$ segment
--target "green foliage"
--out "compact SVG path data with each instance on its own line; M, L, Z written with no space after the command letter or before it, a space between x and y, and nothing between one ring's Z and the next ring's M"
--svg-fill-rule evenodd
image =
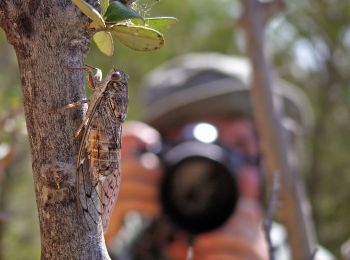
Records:
M241 35L234 28L234 22L238 17L237 11L240 7L237 3L230 0L221 0L218 2L206 1L204 5L200 4L195 0L186 1L181 3L177 1L164 0L152 7L152 15L159 18L163 14L169 14L178 18L179 22L176 26L171 27L166 33L166 42L165 47L156 52L145 52L141 55L137 52L132 52L117 40L115 47L117 50L111 58L107 57L102 59L97 50L98 46L93 45L86 62L88 64L97 64L105 73L113 66L121 67L124 70L131 76L129 80L130 102L128 115L128 119L138 118L140 111L140 107L138 101L138 90L141 86L142 79L146 73L154 67L171 58L188 52L209 51L216 51L226 53L242 54L242 49L233 41ZM141 8L146 0L140 0L135 3L138 11L144 15L149 16L149 8ZM148 18L144 18L146 23ZM151 7L151 4L146 5Z
M113 23L121 22L130 19L138 19L142 21L143 21L143 17L140 14L130 7L122 3L117 1L113 1L108 7L108 8L104 16L105 16L106 22Z
M156 30L160 31L169 29L171 26L177 22L177 19L173 17L154 17L150 18L145 18L145 23L147 27L150 27Z
M131 49L138 51L151 51L161 48L164 44L164 39L163 34L156 30L158 28L165 29L169 27L177 21L176 18L164 18L162 17L156 18L157 20L150 23L146 23L143 17L135 10L130 6L117 1L112 1L108 6L106 12L107 1L102 2L101 13L105 18L100 15L96 9L83 0L72 0L75 5L78 6L81 11L92 20L92 21L89 27L96 30L94 38L93 38L99 50L108 56L112 56L114 51L113 35L122 43ZM152 27L153 24L156 28Z
M141 51L148 51L157 49L164 45L164 39L161 33L156 30L142 26L131 26L131 27L126 24L117 24L113 26L112 25L111 30L112 34L116 36L119 40L122 43L128 47L134 50Z
M114 48L113 41L111 33L103 31L101 31L94 34L93 39L97 46L101 52L108 56L112 56L114 52Z
M100 0L100 8L101 12L99 12L103 15L105 14L107 9L108 9L109 4L109 0Z

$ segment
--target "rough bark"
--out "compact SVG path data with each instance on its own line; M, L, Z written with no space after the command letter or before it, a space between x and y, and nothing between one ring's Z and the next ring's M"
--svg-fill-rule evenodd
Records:
M79 141L74 138L74 132L82 121L83 109L74 109L58 113L53 110L84 97L83 72L66 70L65 66L80 67L84 64L84 59L90 43L90 34L87 28L88 19L74 6L70 0L54 0L48 1L32 0L28 1L16 0L0 1L0 26L4 29L8 40L14 47L18 60L20 71L26 121L32 158L33 175L40 223L42 259L108 259L101 226L88 229L83 225L82 218L77 211L75 179L76 171L75 167Z

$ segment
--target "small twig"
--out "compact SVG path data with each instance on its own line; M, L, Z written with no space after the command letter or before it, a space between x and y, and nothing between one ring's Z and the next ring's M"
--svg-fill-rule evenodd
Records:
M273 219L273 217L275 209L278 205L278 200L277 195L279 191L280 187L280 177L279 173L274 173L273 176L273 180L270 198L266 215L263 226L263 228L265 232L265 237L267 241L269 249L269 252L270 260L274 260L274 256L273 252L274 250L271 239L271 231Z

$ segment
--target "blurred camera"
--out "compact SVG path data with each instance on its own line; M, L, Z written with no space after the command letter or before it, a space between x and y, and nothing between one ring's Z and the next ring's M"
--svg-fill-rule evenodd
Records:
M163 165L165 174L162 179L160 197L163 212L168 216L173 223L192 234L197 234L209 231L217 228L224 224L234 211L236 207L239 197L237 178L242 158L240 154L222 145L218 142L219 132L215 126L204 122L198 122L184 127L178 142L174 144L165 143L159 152L159 156Z

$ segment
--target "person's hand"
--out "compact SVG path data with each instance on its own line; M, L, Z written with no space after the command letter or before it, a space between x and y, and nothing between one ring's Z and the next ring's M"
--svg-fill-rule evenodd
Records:
M194 239L193 252L193 260L268 260L268 248L262 228L263 214L260 203L257 196L259 188L256 178L258 170L253 167L248 166L241 169L239 181L240 191L241 197L235 211L226 223L220 228L210 232L196 236ZM180 260L185 259L186 252L188 248L188 235L180 231L174 239L175 241L169 245L167 249L171 259L176 260Z
M124 124L122 138L121 161L121 181L120 190L116 204L111 216L110 222L106 232L105 237L107 244L114 238L123 224L123 220L127 212L132 211L139 212L146 217L153 218L159 215L160 211L158 197L159 184L161 173L160 167L158 159L154 154L145 152L151 147L160 143L160 137L157 131L145 124L140 122L128 122Z
M244 198L239 201L238 207L235 213L224 226L219 229L209 233L198 236L195 241L194 246L194 259L213 260L261 260L265 260L269 259L268 254L268 249L262 227L262 213L259 205L256 201L246 198Z
M247 198L242 198L239 203L235 212L223 226L213 231L203 234L194 237L193 248L193 260L268 260L268 248L262 228L262 212L259 204L254 200ZM174 241L167 246L167 252L169 259L176 260L181 260L186 259L187 250L189 246L188 241L188 235L183 232L178 232L174 237Z
M224 226L212 232L198 236L194 245L194 253L195 259L212 260L238 259L251 260L263 260L268 259L268 249L262 227L263 217L259 199L260 190L257 168L250 166L245 166L240 170L239 184L241 197L238 203L236 210Z

